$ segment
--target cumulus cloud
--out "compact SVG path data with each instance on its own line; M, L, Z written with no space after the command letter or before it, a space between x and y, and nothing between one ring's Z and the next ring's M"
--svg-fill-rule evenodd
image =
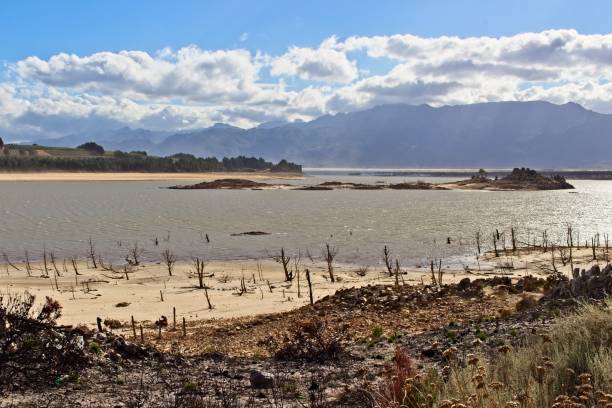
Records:
M24 135L57 136L83 130L127 126L169 130L189 129L208 126L215 122L225 122L246 128L270 120L309 120L322 114L361 109L385 103L403 103L439 105L506 100L546 100L557 103L573 101L601 112L612 113L612 35L585 35L572 30L550 30L502 37L424 37L408 34L384 36L355 36L342 39L330 37L315 48L292 46L279 55L256 53L243 49L207 50L192 46L176 49L165 48L153 54L141 51L101 52L89 55L59 54L44 59L34 56L9 64L8 73L0 84L0 131L19 139ZM381 67L392 65L382 72Z
M349 60L345 53L331 48L335 43L335 38L332 37L333 41L328 41L317 49L307 48L291 47L288 52L281 56L272 60L271 67L271 74L278 76L297 76L305 80L328 81L346 83L350 82L357 78L358 72L356 62Z
M140 51L102 52L83 57L63 53L56 55L45 61L37 57L30 57L18 62L14 66L14 71L23 79L39 81L50 86L64 88L72 88L85 92L96 92L108 95L157 98L183 98L196 101L211 101L225 100L240 101L248 98L260 90L256 83L260 66L247 50L226 50L208 51L192 46L175 51L163 50L156 57Z

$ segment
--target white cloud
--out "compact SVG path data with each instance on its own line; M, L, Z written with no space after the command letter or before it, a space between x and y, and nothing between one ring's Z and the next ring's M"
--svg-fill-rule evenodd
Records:
M321 45L318 49L307 48L291 47L288 52L281 56L272 60L271 67L271 71L272 75L281 76L298 76L302 79L306 80L325 81L347 83L352 81L358 77L358 71L356 62L348 59L345 53L332 48L335 44L335 38L331 37L332 41L328 40Z
M45 61L35 57L30 57L16 63L13 69L22 78L41 82L51 87L69 88L87 92L94 92L110 95L130 96L136 98L182 98L196 101L243 100L259 90L256 83L260 66L247 50L226 50L208 51L192 46L173 52L167 49L162 50L156 57L140 51L102 52L83 57L61 53Z
M331 36L315 48L293 46L280 55L253 53L244 49L206 50L191 46L175 50L165 48L153 54L140 51L103 52L83 56L61 53L46 59L33 56L9 65L9 73L0 84L0 129L4 134L57 136L81 129L127 126L174 130L204 127L216 122L225 122L244 127L275 119L308 120L325 113L361 109L384 103L404 103L440 105L506 100L546 100L558 103L573 101L602 112L612 112L612 35L584 35L572 30L551 30L504 37L443 37L427 38L408 34L370 37L355 36L341 40ZM392 67L381 73L380 60Z

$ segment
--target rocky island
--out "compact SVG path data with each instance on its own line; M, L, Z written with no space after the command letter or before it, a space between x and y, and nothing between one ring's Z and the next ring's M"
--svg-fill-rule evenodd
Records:
M575 188L560 175L547 176L528 168L514 168L507 176L490 178L483 169L469 179L454 182L432 183L420 181L412 182L370 184L338 181L329 181L314 185L298 186L282 184L273 184L241 179L222 179L190 185L168 187L172 189L190 190L197 189L286 189L308 191L352 190L477 190L500 191L527 191L571 189Z

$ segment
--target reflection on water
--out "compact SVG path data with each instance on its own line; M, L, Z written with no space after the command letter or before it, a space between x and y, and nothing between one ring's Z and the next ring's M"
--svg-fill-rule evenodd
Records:
M387 243L403 264L410 266L426 262L429 257L442 257L448 262L460 262L460 256L473 256L475 251L473 240L476 230L481 229L485 237L494 229L515 226L524 240L546 228L550 235L562 232L568 222L585 238L591 233L612 231L612 181L571 181L578 188L574 192L562 191L536 192L420 191L281 191L232 191L222 190L180 191L163 189L174 182L0 182L0 250L19 260L27 248L33 257L41 257L43 247L55 252L58 257L85 256L86 242L90 236L105 257L117 261L124 258L127 244L135 241L144 246L147 260L158 260L161 250L169 246L182 258L199 255L211 259L232 259L265 257L284 246L290 252L300 250L319 257L322 244L329 242L338 247L340 261L374 265L379 262L382 248ZM295 183L316 183L337 179L367 183L412 180L406 177L399 178L344 176L314 176ZM249 236L230 236L244 231L266 231L271 235ZM211 237L210 245L202 238L204 233ZM423 181L444 181L422 177ZM445 244L450 235L452 244ZM159 247L153 244L157 236Z

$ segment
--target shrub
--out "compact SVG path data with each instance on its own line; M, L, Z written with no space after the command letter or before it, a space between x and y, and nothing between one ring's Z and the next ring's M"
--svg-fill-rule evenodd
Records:
M64 373L72 371L85 361L82 345L82 337L75 331L70 331L56 327L55 322L61 315L61 305L56 301L48 297L38 311L34 311L35 297L27 292L20 294L8 293L0 294L0 390L3 386L14 387L24 383L40 382L47 383L52 382Z
M122 323L118 320L109 318L106 318L103 322L105 326L109 328L111 331L122 327Z
M516 303L515 307L518 312L528 310L536 306L537 302L535 298L531 295L523 294L520 300Z
M96 354L100 354L101 352L101 348L99 344L95 341L91 341L88 345L90 351Z
M436 370L432 370L423 375L418 373L410 357L406 351L397 346L393 359L390 363L386 364L383 370L382 378L372 392L374 402L377 407L399 408L412 407L432 406L436 393L441 382L439 378Z
M344 350L341 333L329 327L324 319L317 318L313 318L295 322L283 339L280 345L276 345L274 341L272 341L275 357L282 360L323 361L339 358Z

